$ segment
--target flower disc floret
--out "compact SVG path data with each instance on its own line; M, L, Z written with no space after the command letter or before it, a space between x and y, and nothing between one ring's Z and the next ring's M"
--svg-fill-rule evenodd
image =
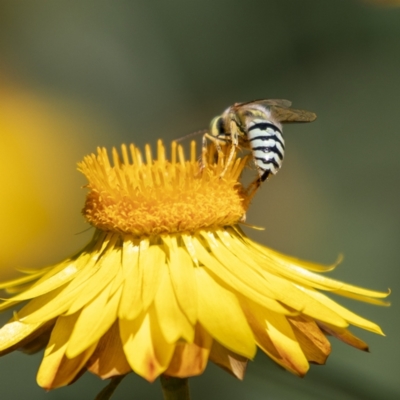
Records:
M203 165L197 160L194 141L191 147L191 156L189 160L185 160L182 147L173 142L171 162L166 159L164 146L159 140L157 150L157 158L153 160L150 147L146 146L146 162L144 162L140 151L134 146L122 146L122 160L114 148L112 153L113 165L111 165L106 149L98 149L97 155L93 154L86 157L79 165L79 170L84 173L89 181L88 187L90 191L87 197L83 213L89 223L101 230L133 234L137 236L150 236L164 233L191 232L208 227L232 225L238 222L245 214L248 202L238 179L248 159L238 159L224 170L223 157L219 157L219 162ZM208 157L215 157L212 151Z

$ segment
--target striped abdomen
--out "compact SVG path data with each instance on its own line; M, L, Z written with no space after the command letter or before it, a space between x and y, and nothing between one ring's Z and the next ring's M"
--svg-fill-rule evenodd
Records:
M269 174L276 174L281 167L284 155L284 141L280 127L268 120L260 119L254 119L248 124L247 138L251 147L255 163L259 173L260 180L262 181L266 180Z

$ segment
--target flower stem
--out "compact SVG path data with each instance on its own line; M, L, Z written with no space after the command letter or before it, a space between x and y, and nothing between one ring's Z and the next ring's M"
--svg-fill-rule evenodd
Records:
M160 379L162 387L163 392L164 400L190 400L189 387L188 382L188 378L177 378L164 375L161 375Z
M95 400L109 400L117 387L122 380L126 375L121 375L112 378L107 386L103 388L103 390L96 396Z

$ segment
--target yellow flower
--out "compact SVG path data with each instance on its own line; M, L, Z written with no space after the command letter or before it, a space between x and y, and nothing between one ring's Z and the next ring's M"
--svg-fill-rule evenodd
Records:
M210 148L207 166L199 166L194 143L191 148L190 160L185 160L182 147L172 143L171 160L166 160L166 151L159 140L156 159L152 158L150 147L146 145L145 162L138 148L122 146L121 158L113 149L111 163L104 148L86 158L79 165L79 169L88 179L88 193L83 213L96 230L92 240L83 250L59 264L37 271L25 271L26 276L0 285L15 295L0 305L2 310L29 300L0 331L0 353L4 354L19 348L32 353L46 346L37 379L40 386L49 389L69 384L87 369L104 379L133 371L151 382L161 374L177 377L186 377L202 374L209 359L242 380L247 361L255 356L257 347L286 369L303 377L311 363L323 364L330 352L330 345L324 334L330 334L355 347L366 350L368 346L346 329L352 325L380 334L381 330L377 325L355 314L327 297L325 291L376 304L385 304L381 299L389 294L364 289L327 278L317 272L331 271L336 265L327 267L286 256L260 245L247 238L238 225L244 216L252 195L245 190L238 180L248 160L236 156L234 162L226 168L224 164L225 157L218 157Z

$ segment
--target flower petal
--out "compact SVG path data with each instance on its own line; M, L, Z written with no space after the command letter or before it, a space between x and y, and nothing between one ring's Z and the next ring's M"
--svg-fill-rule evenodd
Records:
M16 301L22 301L42 295L51 291L65 284L65 283L73 278L73 276L78 270L75 264L76 261L72 261L74 262L62 263L59 267L60 271L56 274L44 281L37 283L27 290L17 295L9 300ZM87 261L84 256L83 258L82 256L81 261Z
M9 299L4 301L0 305L0 311L3 311L12 307L18 304L20 302L18 301L13 301Z
M353 293L346 290L335 290L331 292L344 297L345 297L360 301L376 305L383 306L387 307L391 305L391 303L387 301L380 300L379 298L373 297L367 297L363 295ZM387 292L385 297L390 294L390 291ZM380 296L378 297L382 297L384 296Z
M339 315L349 323L351 324L373 332L379 334L384 335L382 331L378 325L368 320L361 317L342 306L337 303L329 298L324 294L314 290L303 288L299 288L303 291L307 293L323 304L328 307ZM322 322L327 322L326 320Z
M356 348L368 352L369 350L368 344L359 338L352 334L349 330L345 329L341 329L333 326L325 325L327 324L318 323L322 330L329 334L334 336L343 342Z
M182 338L188 343L192 343L194 338L194 328L185 315L179 306L173 289L167 266L165 264L156 266L160 269L161 281L155 298L154 305L161 331L162 331L163 335L168 343L175 343Z
M47 345L50 339L51 333L55 323L48 323L45 325L47 329L40 330L36 332L30 337L28 337L26 343L20 343L23 345L17 349L25 354L31 355L36 353L44 349Z
M253 241L246 236L239 226L235 227L230 227L224 230L217 230L217 233L220 237L222 241L234 251L236 249L245 250L247 254L249 252L254 256L252 248L256 249L264 254L268 250L268 255L279 260L284 260L288 264L302 267L312 271L321 272L328 272L334 270L342 259L341 255L333 265L323 265L289 256L261 245Z
M105 247L109 242L111 235L103 242L106 235L105 233L98 234L96 231L95 236L99 238L95 241L91 241L86 247L83 252L79 253L75 256L55 266L46 268L34 274L11 281L2 285L2 287L8 285L18 285L26 281L26 278L35 278L41 275L41 279L34 283L29 289L11 299L14 301L21 301L40 296L58 288L73 279L75 274L80 271L85 269L89 269L96 261Z
M138 374L147 380L152 382L162 373L166 370L173 355L175 345L166 342L162 334L156 318L151 306L148 313L132 321L120 319L119 326L125 355L132 369Z
M5 289L9 287L13 287L18 286L35 281L42 276L43 276L46 271L47 270L42 270L34 273L25 272L27 275L20 277L7 281L1 282L0 285L0 289Z
M180 307L187 317L191 324L195 324L197 317L197 288L194 273L195 268L192 259L186 250L182 247L178 247L176 237L172 236L163 235L162 238L169 251L168 267L169 269L172 283L177 300Z
M133 320L140 314L143 308L141 299L142 287L142 277L143 271L139 267L139 253L140 249L139 245L139 241L131 236L125 236L123 247L122 264L125 278L123 286L123 290L118 313L119 318Z
M284 256L246 238L246 243L255 249L258 249L260 254L265 258L264 263L260 262L259 265L275 272L299 284L309 286L323 290L336 291L346 291L367 297L380 298L386 298L391 292L382 292L366 289L319 275L308 270L313 268L305 268L301 263L297 263L295 258ZM246 251L253 256L252 259L257 259L257 256L247 247Z
M305 316L289 317L288 319L291 324L292 328L299 343L308 361L318 364L324 364L331 351L331 345L317 325L311 318L306 318Z
M102 336L106 333L116 320L118 305L120 300L122 289L121 287L110 299L109 294L111 290L111 283L108 287L86 306L82 310L72 332L66 351L66 357L73 358L77 356L93 344L99 341Z
M121 250L118 246L114 248L111 248L102 256L98 262L98 270L86 282L84 286L75 299L71 306L69 307L68 314L73 314L79 310L95 298L99 293L103 291L108 284L117 276L121 266Z
M4 325L0 330L0 355L4 355L21 347L28 343L32 340L37 337L42 333L47 330L51 323L43 323L45 322L31 324L25 323L14 319L12 319Z
M144 311L147 310L150 305L153 301L156 293L159 288L160 276L160 266L165 265L165 254L161 247L157 245L151 245L150 247L144 248L140 247L139 260L139 267L142 271L143 276L142 287L142 306Z
M79 373L96 348L97 342L77 357L70 359L65 356L65 351L68 345L68 341L72 330L76 321L79 316L79 312L73 315L65 317L59 317L52 332L50 340L45 351L44 357L39 369L37 377L37 381L40 386L46 389L54 389L69 384Z
M56 289L49 293L43 295L32 300L23 307L19 312L20 319L27 323L31 324L38 323L52 319L66 312L74 300L77 290L73 291L69 290L69 286L72 282Z
M244 309L248 320L260 347L265 352L274 360L285 368L300 376L304 376L309 368L309 364L289 323L285 316L265 309L254 303L248 301L241 303Z
M249 360L245 357L239 355L227 349L216 341L214 339L209 358L213 362L220 367L240 380L243 380L246 371L247 365Z
M217 241L211 232L207 232L207 239L211 249L216 258L222 263L229 265L230 270L235 272L243 280L251 278L251 282L257 282L264 283L264 292L269 293L267 295L296 310L328 323L338 326L345 327L348 325L345 320L329 308L317 301L311 296L306 295L300 290L290 281L260 268L249 256L244 258L238 258L226 248ZM246 268L246 273L243 273L243 268Z
M230 263L228 268L225 263L219 261L205 249L198 237L192 237L192 243L198 259L204 266L208 270L214 274L228 286L252 300L276 312L279 312L283 314L293 314L293 311L288 309L272 298L268 297L268 294L273 295L271 291L264 285L259 276L255 276L252 271L247 271L243 273L242 265L238 265Z
M86 273L83 283L80 276L66 284L56 289L49 293L43 295L32 300L19 311L20 318L26 322L33 323L48 320L65 313L69 315L73 314L81 308L95 296L97 292L101 291L114 276L116 268L111 271L106 268L101 268L97 271L93 268L93 276L96 276L96 279L90 280L91 290L86 291L87 286L82 284L91 276ZM110 268L113 265L108 264Z
M79 272L74 279L60 287L50 292L32 300L24 307L20 310L20 317L30 323L45 321L67 312L68 315L73 314L89 302L118 274L119 266L120 253L117 248L115 252L112 247L118 239L118 235L114 235L110 240L108 249L96 264L89 264Z
M210 334L215 339L228 349L247 358L252 359L256 352L256 348L253 335L236 296L231 292L225 289L214 281L208 274L205 269L200 267L195 269L196 273L197 284L200 289L198 293L198 315L199 321Z
M169 376L177 377L181 377L181 378L194 376L202 374L206 368L211 346L213 341L210 335L199 325L197 324L195 337L193 343L184 343L180 342L176 344L174 353L170 363L167 369L164 373Z
M109 330L100 340L94 352L88 361L86 368L91 372L97 375L103 379L107 379L117 375L124 375L131 371L131 367L126 359L122 346L118 324L116 321Z
M192 235L183 233L181 235L186 248L195 266L199 266L198 260L196 254L196 253L192 239Z

